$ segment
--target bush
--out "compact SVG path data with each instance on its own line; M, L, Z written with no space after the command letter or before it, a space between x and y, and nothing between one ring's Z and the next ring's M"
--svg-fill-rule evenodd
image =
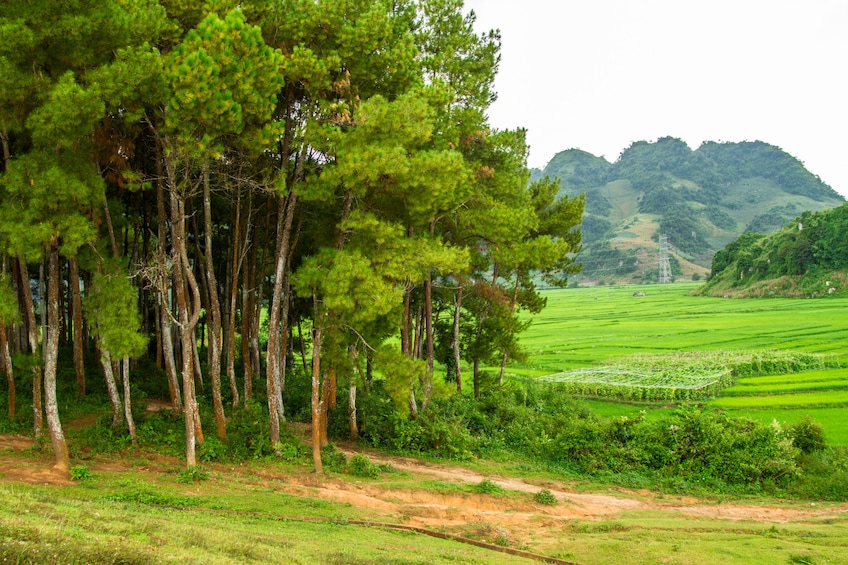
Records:
M355 476L370 478L376 478L380 476L381 472L380 466L373 463L365 456L361 454L354 454L348 463L348 473Z
M197 449L197 458L204 462L215 461L226 461L228 447L216 436L209 436L211 437L206 437L204 443Z
M87 467L83 465L77 465L70 468L70 475L72 480L79 481L88 481L93 480L94 476L91 470Z
M534 499L537 503L545 505L556 505L558 501L555 495L553 495L549 489L543 489L534 494Z
M209 476L207 472L201 467L197 465L194 465L180 472L178 476L177 481L181 483L188 484L196 482L208 480Z
M496 495L503 494L506 492L502 487L492 481L488 479L484 479L474 487L475 491L482 494Z
M274 447L271 442L268 421L267 406L252 399L233 412L228 421L227 427L228 445L228 455L231 460L237 461L268 456L274 454Z
M793 444L804 453L810 453L825 449L826 445L826 441L823 427L806 415L802 420L790 426L788 432L789 436L793 439Z
M321 449L321 463L324 468L337 472L343 472L347 466L347 459L345 455L337 449L336 444L330 443Z

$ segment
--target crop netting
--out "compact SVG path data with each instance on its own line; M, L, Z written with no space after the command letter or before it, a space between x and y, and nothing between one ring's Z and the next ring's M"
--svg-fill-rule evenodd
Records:
M717 397L722 389L732 385L732 371L728 369L708 372L691 372L678 369L659 369L653 370L606 366L608 367L585 368L559 373L539 378L543 381L557 383L573 395L656 402L665 401L704 400Z

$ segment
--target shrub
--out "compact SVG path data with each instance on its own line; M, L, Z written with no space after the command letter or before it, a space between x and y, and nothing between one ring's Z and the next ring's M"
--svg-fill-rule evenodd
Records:
M206 437L204 442L197 451L197 455L200 460L205 462L214 461L225 461L227 456L227 445L222 442L217 436L209 436L211 437Z
M788 432L789 435L793 440L794 445L804 453L809 453L822 450L826 447L826 441L823 427L806 415L802 420L790 426Z
M198 465L194 465L180 472L178 476L177 481L181 483L188 484L196 482L208 480L209 476L207 472L203 468Z
M543 489L534 494L534 499L537 503L545 505L556 505L558 501L555 495L553 495L549 489Z
M348 473L355 476L370 478L376 478L380 476L381 472L380 466L373 463L365 456L361 454L354 454L348 463Z
M87 467L83 465L76 465L70 469L71 479L77 481L88 481L93 480L94 476L91 470Z
M267 407L254 399L252 399L233 412L228 421L227 427L228 445L228 455L234 461L265 457L273 454L274 450L271 442L268 421Z
M481 480L481 482L474 486L474 490L479 493L484 494L494 495L503 494L506 492L501 486L488 479Z
M347 459L345 455L337 449L336 444L330 443L321 449L321 462L323 467L336 472L340 472L344 471L347 465Z

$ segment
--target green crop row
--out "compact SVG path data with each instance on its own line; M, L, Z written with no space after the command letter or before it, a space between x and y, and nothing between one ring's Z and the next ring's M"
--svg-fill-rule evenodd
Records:
M708 400L716 397L723 390L719 380L697 387L646 386L619 384L580 382L558 381L558 388L565 393L575 396L582 397L614 399L635 402L641 402L664 403Z
M848 372L844 369L828 369L826 370L815 370L789 374L777 375L745 377L738 379L736 385L741 387L750 386L777 385L784 384L799 384L819 382L844 380L848 382Z
M818 381L804 381L789 383L762 385L757 385L737 386L727 390L722 393L726 396L744 396L749 395L782 394L810 391L833 390L848 390L848 379L840 379L842 380Z
M765 396L743 396L718 398L709 404L714 407L725 409L753 409L783 407L844 406L848 404L848 391L826 391L824 392L814 392Z

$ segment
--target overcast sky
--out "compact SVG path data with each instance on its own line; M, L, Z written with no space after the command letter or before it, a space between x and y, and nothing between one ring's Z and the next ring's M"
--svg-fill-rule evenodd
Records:
M477 32L498 28L502 35L502 58L496 85L498 100L489 111L491 125L499 129L527 128L531 165L542 169L558 151L576 147L614 161L631 142L669 136L684 139L694 151L703 141L763 141L776 145L804 162L808 169L848 198L848 0L465 0L466 9L477 14Z

